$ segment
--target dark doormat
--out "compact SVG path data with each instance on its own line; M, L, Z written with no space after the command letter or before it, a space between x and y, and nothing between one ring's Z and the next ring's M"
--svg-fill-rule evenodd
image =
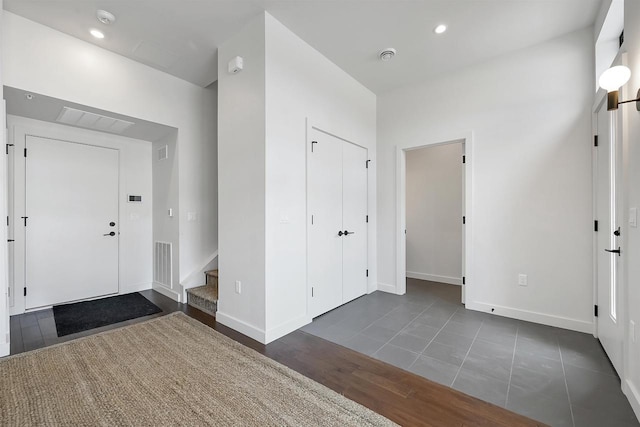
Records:
M76 333L124 321L161 312L162 310L139 293L131 293L102 299L55 306L53 308L58 337Z

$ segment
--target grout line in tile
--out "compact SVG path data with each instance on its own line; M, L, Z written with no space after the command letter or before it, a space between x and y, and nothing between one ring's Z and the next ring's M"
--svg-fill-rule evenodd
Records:
M516 329L516 335L513 347L512 361L511 366L509 377L505 404L505 408L507 407L509 399L510 388L515 358L515 353L518 340L518 335L519 325Z
M435 302L430 303L426 308L416 315L416 316L394 335L382 346L371 355L373 356L378 353L378 351L388 344L393 345L389 343L404 330L405 330L407 326L417 319L419 317L432 306ZM410 368L415 362L415 361L409 366ZM419 357L421 353L417 353Z
M484 323L484 320L482 320L480 327L476 333L472 342L455 376L452 382L451 383L450 387L453 387L453 385L458 377L463 365L467 358L473 345L475 342Z
M575 427L575 419L572 406L571 399L568 387L568 383L562 353L562 351L559 345L559 339L558 341L558 348L560 356L560 360L563 372L563 376L569 405L570 415L571 413L572 425Z
M423 350L423 351L419 353L419 357L424 354L424 352L434 340L438 335L441 332L458 310L459 309L456 309L447 320L434 336L431 339L427 344ZM410 369L415 363L418 359L417 359L406 369Z

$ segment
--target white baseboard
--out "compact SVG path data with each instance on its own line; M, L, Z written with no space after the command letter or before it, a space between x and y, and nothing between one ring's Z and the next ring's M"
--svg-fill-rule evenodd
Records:
M406 277L416 279L435 282L450 284L455 285L462 285L462 279L454 277L436 275L418 272L406 271Z
M228 315L218 310L216 313L216 321L241 333L261 343L265 344L265 331L256 327L245 322Z
M10 356L10 343L3 343L1 344L0 345L0 357Z
M385 292L394 294L399 295L397 291L397 290L396 286L383 283L378 283L378 290Z
M178 302L182 302L181 299L181 294L158 283L154 282L152 285L152 289Z
M312 319L305 315L298 318L287 321L277 326L266 331L265 336L265 345L280 338L294 331L307 324L311 323Z
M467 301L465 305L467 309L475 310L506 317L567 329L587 333L592 334L593 330L593 323L580 320L536 312L495 305L487 303L474 301Z
M623 384L622 390L627 397L634 411L637 418L640 422L640 391L631 381L627 379Z

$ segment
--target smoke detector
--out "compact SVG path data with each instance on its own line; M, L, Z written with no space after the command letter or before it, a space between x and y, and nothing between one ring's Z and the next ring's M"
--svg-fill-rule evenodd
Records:
M379 56L380 60L384 61L388 61L393 58L396 54L396 50L393 48L387 48L380 51Z
M107 11L103 10L99 10L95 13L97 18L102 24L109 25L115 22L116 21L116 17L111 13Z

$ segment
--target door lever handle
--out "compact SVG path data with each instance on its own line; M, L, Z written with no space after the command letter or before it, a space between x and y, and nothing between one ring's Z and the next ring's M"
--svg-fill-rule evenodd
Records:
M339 235L340 237L344 234L346 233L344 233L340 230L338 233L338 237Z
M620 255L621 257L621 251L620 247L617 249L605 249L606 252L613 253L617 253L619 257Z
M345 230L344 233L345 236L347 236L351 234L355 234L355 232L348 232L348 230Z
M112 231L112 232L102 235L104 236L115 236L116 233Z

